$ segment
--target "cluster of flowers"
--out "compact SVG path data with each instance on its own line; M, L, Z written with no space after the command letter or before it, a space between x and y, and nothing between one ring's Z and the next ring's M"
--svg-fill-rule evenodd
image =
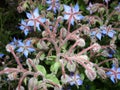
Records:
M16 40L16 38L10 43L6 46L6 51L11 52L15 50L20 55L24 55L27 59L29 53L33 52L38 53L37 49L32 45L36 42L40 49L42 48L38 45L41 44L43 48L42 54L46 46L50 46L45 42L40 41L42 40L47 40L54 44L54 48L56 51L55 57L56 57L56 62L52 65L51 66L51 71L53 71L56 75L58 70L60 66L62 70L62 73L61 80L63 84L68 84L68 82L71 86L76 85L78 86L83 84L83 78L81 78L81 76L77 71L77 64L79 64L83 67L85 68L85 73L89 80L93 81L96 77L97 73L103 78L110 77L113 83L116 83L118 78L120 81L120 68L116 65L119 63L114 63L111 69L99 67L100 64L98 65L89 60L88 55L84 54L89 50L91 50L93 57L96 53L100 53L100 49L104 51L100 54L103 56L110 58L110 60L103 61L106 62L111 60L115 61L112 58L116 52L115 52L114 48L110 45L110 47L103 49L102 48L97 42L93 41L92 44L85 49L83 49L77 53L72 53L76 50L75 48L76 46L80 46L81 48L85 46L85 41L82 37L84 31L87 30L89 34L90 38L96 38L100 41L102 41L102 37L108 36L111 39L113 39L117 32L112 27L112 26L107 24L107 21L105 25L100 25L99 28L95 28L91 29L86 24L86 27L84 28L85 25L80 25L78 29L74 30L71 33L71 27L73 28L77 26L79 20L80 21L85 20L87 16L83 16L80 10L79 9L79 5L77 2L74 7L73 5L69 6L64 4L61 6L60 1L58 0L46 0L46 3L48 7L46 11L50 11L55 14L52 16L59 14L61 11L61 7L63 7L64 11L63 12L63 16L58 16L57 18L55 17L54 23L58 23L51 28L49 24L53 22L46 17L39 13L39 8L35 8L32 13L26 12L27 19L25 20L22 19L19 27L24 33L26 37L30 32L36 32L36 30L37 30L42 33L43 38L41 38L39 43L36 38L35 41L32 38L24 40L25 41L20 40ZM101 8L101 4L96 4L92 5L91 2L87 8L91 15L96 12L99 11L99 5ZM68 51L67 51L66 47L61 47L69 40L75 40L76 42L72 45ZM38 64L36 65L31 61L33 60L28 60L29 64L31 64L27 66L31 68L31 66L37 71L36 69ZM44 70L42 66L39 66L41 72L36 74L41 76L44 77L45 69ZM68 25L67 30L63 27L67 27L63 25L62 24L62 29L59 23L61 21L63 22L67 20ZM119 5L114 9L118 12L120 12L120 5ZM65 68L67 68L70 73L71 74L66 74L65 72ZM22 69L24 70L18 60L17 61L17 62L21 68ZM107 4L111 0L104 0ZM5 55L4 54L0 54L0 58L1 58ZM60 46L60 47L55 44L59 42ZM88 18L87 21L90 25L90 21ZM18 56L13 53L14 57ZM40 55L38 54L42 53L36 54L36 57ZM58 28L61 28L59 32L59 30L57 31ZM21 82L19 85L19 89L21 87L20 86ZM42 84L42 81L38 83ZM51 83L56 86L58 85ZM85 30L83 31L81 33L81 30ZM59 62L57 59L60 59ZM45 80L43 83L45 84ZM31 74L33 75L32 71ZM44 30L41 29L46 29Z

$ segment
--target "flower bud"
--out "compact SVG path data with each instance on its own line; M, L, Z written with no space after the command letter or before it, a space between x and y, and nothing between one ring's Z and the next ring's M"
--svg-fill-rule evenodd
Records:
M77 40L78 46L83 47L85 46L85 40L82 38L81 38Z
M71 78L66 74L64 75L66 76L62 75L61 77L61 81L66 84L69 80L70 81Z
M93 49L94 52L99 52L101 48L101 46L97 43L95 43Z
M70 72L74 72L76 68L76 65L73 61L72 63L68 62L67 64L67 68Z
M13 45L9 44L6 45L6 50L9 52L13 51L15 48Z
M93 81L96 77L96 73L94 69L93 68L89 68L89 70L86 69L85 72L86 75L90 81Z

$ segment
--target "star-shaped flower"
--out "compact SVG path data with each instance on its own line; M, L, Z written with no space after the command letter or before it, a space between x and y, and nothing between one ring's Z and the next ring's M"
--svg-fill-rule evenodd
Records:
M14 46L16 48L18 46L18 42L21 42L21 40L18 40L14 37L12 42L9 43Z
M60 9L60 5L59 0L46 0L46 3L50 6L46 9L49 10L53 10L55 14L56 12L58 12L56 11Z
M36 28L36 26L38 30L40 30L40 26L39 28L40 23L44 23L46 20L46 19L40 16L39 13L39 9L37 8L31 13L26 13L28 20L28 21L27 25L30 26L34 26L34 31Z
M26 56L24 57L28 57L28 53L30 52L34 52L36 50L32 47L31 42L30 40L25 41L27 42L23 42L19 41L18 44L19 50L18 48L17 52L22 53Z
M96 39L97 37L100 41L102 37L102 34L100 30L98 29L94 29L96 30L91 31L91 36L96 36Z
M26 24L28 23L23 20L21 20L21 24L20 25L22 26L18 27L23 31L25 35L28 35L29 31L29 26Z
M69 82L71 86L76 85L82 85L83 81L81 79L79 74L73 74L75 75L71 75L69 81L67 82Z
M77 3L74 7L66 5L64 5L64 18L66 21L67 19L69 23L70 22L73 26L74 24L75 19L76 20L80 20L84 18L84 16L80 14L79 9L79 5Z
M118 78L120 81L120 68L117 68L116 65L113 64L111 70L105 74L109 77L110 77L110 78L114 84L115 82L116 84Z
M113 38L114 34L116 34L116 32L110 27L112 26L105 27L107 26L101 26L100 28L103 35L107 35L111 38Z

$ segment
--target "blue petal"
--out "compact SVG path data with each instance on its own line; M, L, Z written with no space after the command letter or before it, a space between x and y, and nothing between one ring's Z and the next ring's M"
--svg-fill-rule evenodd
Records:
M29 30L24 30L25 37L26 36L27 36L29 32Z
M115 82L115 76L113 75L109 78L111 79L114 84Z
M97 33L96 36L100 41L102 36L101 34L102 33Z
M28 21L27 25L30 26L34 26L34 21L32 20L30 21Z
M33 13L36 19L37 16L38 18L39 16L39 9L37 7L33 12Z
M83 83L83 81L79 79L77 79L77 85L82 85Z
M113 64L112 66L112 70L115 71L117 70L116 65Z
M43 23L46 21L46 18L40 18L39 21Z
M70 15L66 15L65 13L64 18L65 20L69 19Z
M25 28L22 24L19 28L22 30L26 29Z
M26 43L27 46L30 46L31 45L31 41L29 39Z
M92 31L91 34L93 37L96 33L96 31Z
M102 30L102 34L107 34L107 31L106 30Z
M55 6L53 9L54 13L56 13L57 9Z
M70 24L71 23L73 26L74 24L74 18L72 16Z
M120 81L120 74L117 74L117 79L119 79Z
M71 13L71 7L67 5L64 5L65 12L70 13Z
M26 15L28 19L32 19L32 15L30 13L26 13Z
M23 45L25 44L20 41L18 41L18 46L25 46Z
M112 72L110 71L106 73L107 76L111 76Z
M27 56L28 58L28 50L24 50L24 52L23 52L26 58Z
M82 20L84 17L85 16L79 15L74 15L75 19L78 20Z
M40 27L38 21L36 24L37 29L40 31Z
M120 72L120 68L119 69L118 67L117 72Z
M48 4L51 4L53 2L49 0L48 1L46 0L47 5Z
M23 20L21 20L21 24L25 25L26 27L26 22Z
M114 34L114 33L110 31L109 33L108 31L108 36L112 38L113 38Z
M0 57L1 59L4 55L5 54L1 54L0 52Z
M21 47L16 51L19 52L23 52L24 50L25 49Z
M75 12L79 12L79 6L77 2L75 6L74 5L74 10Z
M27 48L29 52L34 52L36 50L33 48Z
M72 87L75 83L75 81L71 81L70 84Z
M52 8L52 7L51 5L48 9L47 7L47 10L51 10Z

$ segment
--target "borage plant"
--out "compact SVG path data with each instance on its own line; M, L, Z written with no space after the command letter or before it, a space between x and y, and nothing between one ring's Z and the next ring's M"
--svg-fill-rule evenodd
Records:
M89 12L86 11L84 12L80 10L79 3L72 5L61 4L59 0L48 0L41 2L44 8L40 8L41 5L35 8L31 6L25 6L31 8L30 12L27 11L26 14L27 19L21 19L21 23L19 28L23 31L26 37L36 33L40 33L31 37L29 37L24 40L18 40L14 38L14 40L6 46L6 50L12 54L17 63L16 67L7 67L3 69L5 70L0 71L0 74L6 74L8 78L6 79L11 81L15 80L19 81L16 90L25 90L24 86L29 90L46 90L52 88L55 90L63 90L70 89L76 85L79 89L81 84L82 86L86 80L94 81L94 80L99 78L105 79L109 76L113 83L117 83L118 79L120 79L120 73L119 62L117 56L117 47L115 43L120 30L119 25L120 17L119 19L120 10L119 5L110 11L108 6L109 2L106 2L107 6L104 4L97 3L93 4L91 2L87 8L86 8ZM36 0L34 1L29 2L34 4L32 5L38 5L38 1ZM27 0L22 3L26 5ZM118 20L116 20L116 15L118 15ZM110 65L113 65L112 69L110 69ZM90 15L88 14L90 11ZM108 61L113 61L111 62Z

